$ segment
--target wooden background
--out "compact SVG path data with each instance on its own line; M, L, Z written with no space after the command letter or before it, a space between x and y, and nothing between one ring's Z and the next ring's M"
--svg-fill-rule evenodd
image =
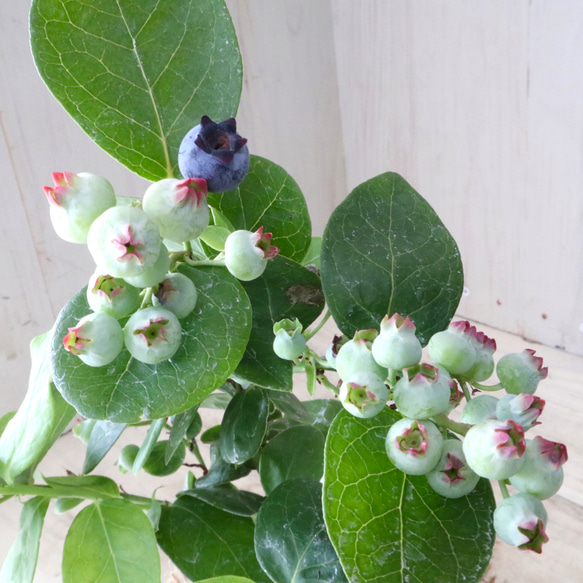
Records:
M304 190L313 218L315 234L321 234L331 211L357 184L387 170L398 171L432 204L458 242L465 265L466 289L458 313L514 334L505 336L505 349L524 349L523 337L563 351L537 347L551 369L546 398L552 403L548 438L568 441L571 455L566 486L550 511L554 551L533 562L505 546L499 553L488 583L539 581L577 583L583 580L575 555L582 535L583 452L570 436L576 435L582 419L583 358L566 354L583 355L583 127L583 1L573 0L227 0L239 35L245 66L244 90L238 120L241 133L249 138L251 150L286 167ZM24 395L29 368L28 343L33 336L50 328L59 309L94 271L86 248L62 242L52 231L42 186L50 183L52 171L93 172L108 177L119 195L139 196L147 185L93 145L51 96L36 73L27 44L28 2L0 0L0 170L3 181L0 191L0 315L4 331L0 336L0 414L17 407ZM51 466L62 472L60 457Z

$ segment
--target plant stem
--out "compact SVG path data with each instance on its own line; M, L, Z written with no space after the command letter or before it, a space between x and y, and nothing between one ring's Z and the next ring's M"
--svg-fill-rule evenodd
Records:
M483 391L489 391L491 392L500 390L504 388L501 382L495 385L484 385L474 382L473 381L472 386Z
M507 485L505 480L501 480L498 482L503 498L505 499L510 497L510 495L508 491Z
M304 334L306 341L310 339L317 334L331 316L331 314L327 309L326 313L322 319L319 323L314 329L305 331Z
M471 393L468 386L466 382L460 380L460 384L464 393L467 402L469 402L472 398Z
M433 419L436 424L460 435L465 435L472 425L460 422L456 422L443 413L434 416Z

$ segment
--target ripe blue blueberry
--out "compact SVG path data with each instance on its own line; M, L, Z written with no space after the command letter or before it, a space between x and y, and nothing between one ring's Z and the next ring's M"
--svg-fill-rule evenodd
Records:
M241 137L236 131L236 120L231 118L219 123L214 123L208 116L203 116L200 124L189 131L182 141L179 149L178 162L180 170L184 178L202 178L206 180L209 192L224 192L235 189L243 180L249 171L250 158L246 144L247 140Z

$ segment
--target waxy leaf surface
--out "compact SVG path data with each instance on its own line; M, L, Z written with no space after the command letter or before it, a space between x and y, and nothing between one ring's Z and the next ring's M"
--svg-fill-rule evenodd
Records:
M387 409L372 419L359 419L341 411L331 425L326 443L323 500L324 515L330 538L351 583L369 583L381 581L385 583L476 583L480 580L489 562L495 537L492 524L492 516L495 504L490 483L483 479L470 495L457 499L447 499L434 492L424 476L408 476L395 468L386 455L385 440L389 427L401 417L397 412Z
M237 189L221 194L209 194L209 204L218 209L231 223L235 229L254 231L263 226L264 232L274 234L271 243L280 249L281 254L298 262L303 259L310 245L311 239L311 221L304 197L299 187L292 177L281 167L267 159L256 156L251 156L250 170L246 178Z
M145 179L156 180L178 174L177 155L181 140L190 129L199 124L203 114L219 122L236 114L242 83L242 66L235 32L224 0L175 0L168 2L153 0L105 0L89 3L78 0L34 0L31 11L31 44L36 65L47 86L68 112L90 137L108 153Z
M96 421L91 432L88 443L82 473L87 474L93 470L105 456L118 439L125 428L127 424L112 423L108 421Z
M80 318L90 311L85 298L85 290L81 290L65 307L57 319L52 344L52 366L55 383L67 401L73 404L81 414L89 418L104 419L118 423L133 423L145 418L156 419L177 414L197 404L225 381L237 366L244 352L250 332L251 312L248 298L239 283L222 268L207 267L196 269L183 265L180 270L194 282L198 292L198 302L193 312L182 320L182 344L172 359L155 365L144 364L135 359L124 349L112 363L103 367L93 368L83 364L79 358L64 350L62 340L69 328L74 326Z
M409 316L416 326L419 339L425 344L434 333L447 327L458 305L463 289L463 276L461 258L455 241L430 205L398 174L386 173L361 184L335 209L325 229L321 251L321 272L323 288L328 306L339 328L351 338L356 330L378 328L383 316L398 313L404 317Z
M249 517L257 513L264 499L265 498L255 493L246 491L233 489L226 487L217 487L215 488L194 488L178 493L179 497L185 495L191 496L209 504L214 507L229 513Z

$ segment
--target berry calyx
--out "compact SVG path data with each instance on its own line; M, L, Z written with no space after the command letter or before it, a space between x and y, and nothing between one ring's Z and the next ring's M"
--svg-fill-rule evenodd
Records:
M539 382L547 377L548 373L548 368L543 366L543 358L535 356L535 351L531 349L526 349L519 353L514 353L503 356L498 362L496 369L499 380L504 387L507 393L515 394L526 393L532 394L535 392Z
M244 230L239 230L230 234L225 242L225 264L230 273L239 280L244 281L250 281L257 278L262 275L267 266L267 261L278 254L279 249L271 244L272 233L263 233L263 227L260 227L256 232L252 232Z
M154 306L159 306L168 310L175 314L177 318L182 319L189 315L194 309L196 305L198 297L197 291L195 286L191 279L180 273L170 273L160 282L152 298Z
M360 371L362 372L355 373L351 379L343 382L340 388L339 399L344 408L353 415L360 418L370 418L375 416L385 407L388 400L389 393L387 388L382 379L373 373Z
M400 370L418 364L422 355L422 345L415 335L416 327L408 317L404 318L398 314L394 314L390 319L387 314L381 322L379 335L375 338L371 348L373 356L378 364L384 368Z
M293 361L303 354L306 349L306 341L303 332L303 327L298 319L291 320L289 319L284 319L274 324L273 329L275 336L273 343L273 349L276 355L285 360Z

